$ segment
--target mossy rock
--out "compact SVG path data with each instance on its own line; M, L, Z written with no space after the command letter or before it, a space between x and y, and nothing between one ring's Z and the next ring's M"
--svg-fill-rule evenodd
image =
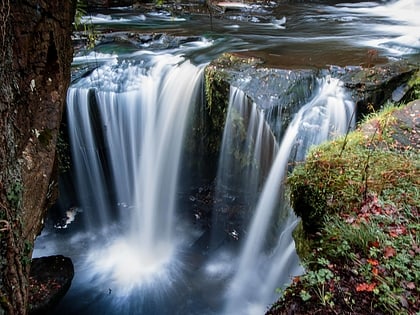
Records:
M333 214L342 211L349 211L360 206L367 194L374 194L401 206L408 204L420 207L420 178L419 174L420 164L419 144L420 124L419 118L420 108L420 101L416 101L402 108L390 108L377 115L370 118L355 131L346 136L331 142L316 147L311 150L304 165L296 167L288 180L291 192L292 205L296 214L302 218L303 227L307 233L315 233L321 228L326 214Z
M298 255L301 260L305 260L305 258L309 257L310 254L312 250L313 245L311 239L303 227L302 221L300 221L297 225L292 234L295 244L295 248Z
M245 58L232 54L224 54L217 59L213 61L205 68L204 81L205 88L204 91L204 106L200 107L195 107L194 111L190 117L191 133L187 138L185 144L185 153L193 158L189 159L189 168L196 169L204 168L211 173L215 171L222 139L224 127L228 109L231 82L234 74L259 63L259 61L253 58Z

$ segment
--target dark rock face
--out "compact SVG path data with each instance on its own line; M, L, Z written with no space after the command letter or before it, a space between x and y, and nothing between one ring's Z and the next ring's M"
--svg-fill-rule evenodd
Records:
M358 115L360 116L379 109L386 101L398 102L405 98L409 91L407 83L412 77L417 70L418 66L410 65L404 62L397 62L368 68L360 68L349 71L340 78L344 83L347 88L351 90L358 110Z
M70 66L73 52L71 40L72 24L75 8L73 1L29 1L1 1L0 8L0 89L0 223L0 313L4 310L6 314L25 314L28 297L28 275L33 241L42 228L46 209L54 202L57 191L57 186L55 147L67 90L70 78Z
M70 258L59 255L55 256L51 256L32 259L29 281L29 314L33 315L40 314L45 314L55 306L66 293L70 287L74 274L74 268Z

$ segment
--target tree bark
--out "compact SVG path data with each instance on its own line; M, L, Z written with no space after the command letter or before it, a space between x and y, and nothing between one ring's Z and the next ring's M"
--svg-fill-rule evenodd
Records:
M70 77L70 67L72 56L71 33L75 7L74 0L49 1L21 0L0 0L0 314L26 314L28 297L28 277L33 244L35 238L41 231L43 224L43 218L50 203L54 201L57 182L55 167L55 147Z

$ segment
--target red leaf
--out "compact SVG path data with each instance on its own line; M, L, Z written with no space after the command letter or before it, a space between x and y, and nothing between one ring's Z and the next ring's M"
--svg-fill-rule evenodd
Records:
M359 292L364 292L362 291L371 292L375 289L376 286L376 283L370 283L372 284L365 283L361 283L363 284L358 284L356 287L356 291Z
M407 234L407 230L405 226L394 226L392 227L391 227L389 232L390 236L395 237L397 237L399 235L403 235Z
M388 258L392 257L396 255L396 250L391 246L386 246L384 250L384 258Z
M375 259L367 259L367 261L370 265L375 266L376 266L380 263Z

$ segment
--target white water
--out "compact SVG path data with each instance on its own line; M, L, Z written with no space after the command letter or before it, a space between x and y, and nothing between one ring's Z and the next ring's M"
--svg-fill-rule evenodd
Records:
M385 5L369 2L364 2L355 4L343 3L338 6L340 12L347 12L352 15L359 14L372 20L374 23L367 22L364 26L367 30L367 34L373 33L377 33L376 38L362 39L360 43L364 43L368 46L386 50L393 55L398 56L402 56L407 54L418 53L420 48L420 20L419 16L420 8L420 1L416 0L401 0L399 1L392 1Z
M248 203L252 203L258 192L259 186L266 174L274 159L277 148L276 141L264 117L264 112L257 109L257 105L251 102L247 95L241 90L231 85L230 92L228 109L220 151L219 165L217 177L217 193L220 194L228 189L240 194L242 193L242 197L246 198Z
M347 3L334 6L304 6L303 13L287 15L287 27L280 31L265 19L259 19L263 12L255 12L244 20L213 19L215 34L209 33L210 25L206 16L178 20L165 13L143 15L136 11L87 17L87 23L116 27L123 33L144 28L147 33L172 31L176 34L205 34L208 40L179 42L180 48L168 38L158 36L150 42L135 41L135 37L102 43L87 55L75 57L74 65L100 67L70 89L68 97L73 149L79 150L73 161L79 175L76 187L82 206L73 213L76 217L70 228L52 232L45 230L39 239L33 256L64 254L72 257L76 270L72 287L55 313L60 315L123 314L206 314L263 314L276 297L275 289L290 281L291 276L300 272L291 233L298 221L282 199L282 189L288 160L303 160L310 145L335 136L346 130L353 108L337 79L325 80L311 102L301 109L288 129L279 152L267 148L275 145L267 135L263 111L257 110L242 91L232 88L233 122L245 115L243 141L237 139L229 140L252 162L241 168L232 157L220 159L224 167L219 176L220 194L227 188L244 195L258 195L262 179L267 179L246 233L238 236L244 242L240 257L230 246L240 243L235 240L208 255L204 246L197 249L194 242L200 239L201 231L189 225L186 230L175 214L173 186L178 177L179 143L183 133L183 124L201 80L201 69L191 65L184 57L168 55L181 52L198 63L207 62L226 51L249 51L249 46L276 56L284 55L294 68L293 59L303 57L299 67L315 67L317 54L337 54L337 59L322 58L322 64L338 63L352 65L353 47L375 48L385 55L399 57L419 52L420 44L418 15L420 2L416 0L401 0L389 3ZM259 78L249 84L263 97L275 102L280 98L272 96L273 90L280 95L288 92L287 86L271 86L275 81L268 77L263 81ZM81 217L88 224L86 231L80 231ZM142 49L165 50L166 54L146 52ZM226 126L226 136L239 130ZM306 15L311 12L315 18L306 23ZM281 120L280 116L273 130L277 133ZM313 85L306 85L305 89L310 95ZM284 15L280 15L269 20L274 23ZM270 174L264 171L274 161ZM95 100L96 106L87 101L89 97ZM300 78L287 77L287 83Z
M238 267L228 291L228 302L225 310L225 314L239 313L244 314L252 314L263 313L267 305L276 301L275 289L285 284L298 269L290 269L297 260L291 235L297 220L288 208L284 206L282 188L288 165L289 160L303 160L310 146L343 134L354 124L353 117L354 106L338 79L327 78L321 82L319 90L311 101L300 109L287 129L273 165L266 181L253 217L250 224L249 231L238 261ZM280 224L277 246L273 250L266 252L265 247L268 237L267 233L274 224ZM276 211L284 211L284 213L276 213ZM237 308L243 307L243 310Z
M148 55L138 63L107 64L97 69L87 77L82 79L70 88L68 94L68 106L69 126L78 193L90 229L99 230L103 227L108 234L116 216L121 217L121 225L113 235L107 235L90 251L86 262L94 275L108 286L119 289L120 294L126 294L134 288L141 286L155 276L161 277L163 271L170 264L180 239L176 234L175 197L183 138L189 110L197 104L198 93L202 87L202 68L193 65L182 57L169 55ZM95 99L97 106L93 104L89 94Z

